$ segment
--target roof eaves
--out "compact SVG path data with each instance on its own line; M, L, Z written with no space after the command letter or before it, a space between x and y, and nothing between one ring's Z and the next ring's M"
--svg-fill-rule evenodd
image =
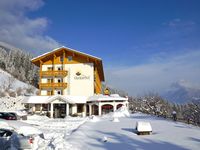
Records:
M36 57L32 58L31 61L35 60L36 59L46 55L53 52L58 50L62 48L64 48L70 50L74 52L79 53L83 55L86 55L93 58L100 60L103 60L101 58L88 54L81 52L77 50L72 49L68 47L62 46L63 47L59 47L55 49L54 49L51 51L45 53Z

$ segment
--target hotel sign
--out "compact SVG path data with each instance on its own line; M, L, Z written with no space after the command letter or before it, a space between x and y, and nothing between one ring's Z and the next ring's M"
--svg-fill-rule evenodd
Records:
M80 71L77 71L74 78L76 80L90 80L90 76L83 75Z

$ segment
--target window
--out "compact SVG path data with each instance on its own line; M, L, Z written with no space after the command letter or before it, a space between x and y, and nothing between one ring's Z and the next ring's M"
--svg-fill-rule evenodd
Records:
M68 61L72 61L72 56L68 56Z
M63 68L61 66L56 69L58 70L63 70Z
M48 72L49 71L52 71L53 69L53 67L47 67Z
M41 109L41 104L35 104L35 111L40 111Z
M59 95L63 94L62 93L61 90L58 90L57 93Z
M48 89L47 94L48 96L53 95L53 91L49 90Z
M53 83L53 79L52 78L48 78L47 81L47 83Z
M63 60L63 56L60 56L60 62L63 62L64 58Z
M77 104L77 113L79 113L83 112L83 104Z
M59 79L57 80L59 84L60 83L62 82L62 79Z
M42 104L42 110L44 111L48 111L48 104Z

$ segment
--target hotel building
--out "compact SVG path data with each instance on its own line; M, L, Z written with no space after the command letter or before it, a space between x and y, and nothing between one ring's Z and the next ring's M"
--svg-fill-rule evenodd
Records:
M64 117L70 115L101 115L108 112L115 110L123 105L128 106L128 99L120 96L116 94L112 95L107 94L103 95L101 83L105 80L104 75L102 60L100 58L75 50L65 47L60 47L44 54L39 56L32 59L32 63L39 67L39 96L32 96L24 98L24 104L27 104L29 108L32 108L33 112L40 112L47 113L51 117Z

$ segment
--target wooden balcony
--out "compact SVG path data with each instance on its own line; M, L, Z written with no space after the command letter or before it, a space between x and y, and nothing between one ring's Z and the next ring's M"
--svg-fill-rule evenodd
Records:
M40 88L67 88L67 83L41 83L39 84Z
M53 71L42 71L40 72L41 76L67 76L68 72L69 71L63 70L53 70L55 71L51 70Z

